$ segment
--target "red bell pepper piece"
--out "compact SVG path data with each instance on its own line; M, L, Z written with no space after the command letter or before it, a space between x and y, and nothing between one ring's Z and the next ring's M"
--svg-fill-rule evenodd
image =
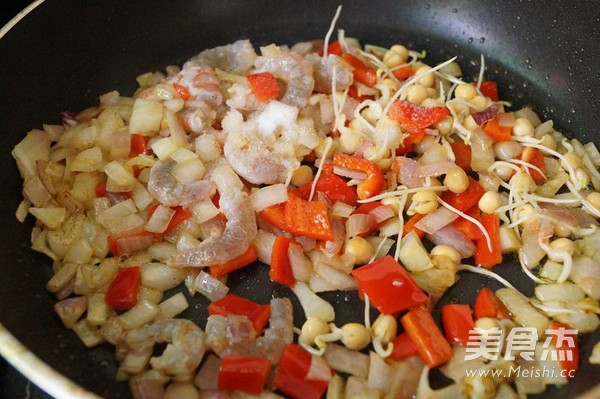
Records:
M447 341L454 344L465 345L469 342L469 332L474 329L474 322L469 305L463 304L449 304L443 306L441 310L444 333Z
M495 214L484 214L481 219L482 224L486 230L490 238L491 246L491 251L488 245L487 241L485 237L477 239L475 242L477 249L477 251L474 256L474 261L477 266L481 266L486 268L490 268L499 264L502 262L502 255L499 232L499 217Z
M377 77L375 69L371 68L358 58L350 53L346 53L343 57L353 68L353 73L354 81L361 83L369 87L373 87L377 82Z
M521 155L521 160L529 163L541 170L542 174L540 174L537 170L530 168L529 173L535 183L542 183L546 181L545 175L546 171L544 159L544 153L540 150L536 148L530 147L525 147Z
M173 86L178 96L185 101L189 100L191 96L189 91L186 87L176 83L173 83Z
M512 133L512 128L508 126L500 126L499 123L497 116L485 123L483 127L484 132L493 140L497 142L502 141L510 141Z
M367 199L380 193L384 187L385 178L379 166L372 162L366 159L341 153L335 153L333 159L333 164L349 169L365 172L367 176L365 180L357 186L357 194L360 199Z
M276 371L273 381L273 385L287 395L295 399L320 399L323 395L328 385L328 381L322 380L307 379L308 374L310 369L313 355L312 355L299 345L295 344L289 344L286 349L281 361Z
M481 82L480 90L483 95L490 98L493 101L499 101L499 98L497 82L493 81L485 81ZM476 85L476 82L472 84Z
M258 215L265 221L280 229L280 230L289 231L289 226L285 222L285 203L281 203L279 204L273 205L266 208Z
M404 81L405 80L414 74L414 70L411 65L407 65L402 67L401 67L392 71L392 73L396 79L400 81Z
M577 331L572 329L569 325L557 322L551 322L549 326L549 330L557 330L559 331L552 335L552 340L559 354L562 352L565 354L565 360L560 360L561 367L565 372L567 378L572 379L579 367L580 353Z
M403 227L403 231L402 235L403 237L410 233L412 231L414 231L420 239L421 239L426 236L426 233L415 226L418 221L425 217L425 215L416 213L408 219L405 223Z
M472 177L468 176L469 184L468 188L462 193L457 194L450 191L444 192L441 197L443 201L462 212L466 212L478 202L485 192L482 186L476 181Z
M461 217L452 222L452 225L464 234L469 240L474 241L484 237L482 232L474 223L467 219ZM478 204L476 204L464 213L480 222L481 222L481 213L479 209Z
M340 42L336 40L336 41L332 42L327 48L327 54L330 55L335 55L342 56L343 52L343 50ZM324 51L322 50L318 53L321 57L324 55Z
M387 255L386 256L369 264L354 269L351 273L356 280L361 290L368 295L371 303L377 307L381 313L390 314L396 314L400 312L426 303L428 298L415 282L408 272L397 262L391 256Z
M480 290L474 304L474 314L476 319L484 317L488 317L500 319L510 319L510 314L508 310L489 288L485 287Z
M393 349L390 355L390 359L397 361L408 358L414 356L419 355L419 353L416 346L409 336L405 331L400 334L393 340Z
M148 137L138 134L131 134L130 151L129 158L133 158L137 156L142 154L147 155L151 154L151 150L148 146Z
M280 92L280 88L274 75L269 72L260 72L258 73L250 74L246 76L247 81L251 91L259 101L266 102L278 98Z
M362 102L369 99L374 99L374 96L370 95L361 95L359 92L357 87L353 83L348 89L348 96L360 102ZM338 131L338 135L339 137L339 133Z
M264 305L256 303L250 300L232 293L230 293L224 297L209 304L207 308L209 315L221 315L226 316L232 314L249 317L247 318L252 322L257 335L260 335L269 319L271 310L271 306L268 304Z
M258 259L256 249L254 245L250 244L244 253L224 263L212 265L210 267L210 274L214 277L220 277L225 275L233 271L249 265L256 261Z
M171 209L175 210L175 213L172 218L164 232L156 235L162 236L168 233L178 226L183 222L191 217L192 213L188 210L187 210L180 206L176 206ZM151 205L147 207L148 218L150 218L155 211L158 205Z
M105 197L107 194L107 184L108 183L104 182L96 186L94 190L95 192L96 197L100 198L101 197Z
M260 394L264 388L269 373L271 368L271 363L267 358L247 357L227 356L221 360L218 377L218 386L220 390L233 391L242 391L254 394Z
M293 273L288 254L289 245L300 245L295 241L282 235L277 237L274 243L271 254L271 262L269 274L271 280L289 287L293 287L296 283Z
M417 307L409 312L400 319L401 324L408 335L415 345L420 356L430 368L434 368L443 364L450 360L453 356L453 352L451 347L436 324L430 312L422 307Z
M405 155L413 152L414 145L420 142L424 139L425 135L425 131L426 130L422 129L417 131L408 133L408 136L406 136L400 146L395 149L396 155Z
M451 113L446 107L425 107L413 104L407 101L400 100L396 100L389 109L388 116L393 119L399 122L401 128L404 133L414 134L440 121L445 117Z
M141 279L140 266L134 266L121 269L117 272L109 286L105 298L106 304L116 310L128 310L137 304L137 297Z
M471 160L472 156L471 151L471 146L459 141L451 144L451 147L454 153L455 157L455 164L461 168L467 173L471 172Z
M292 193L285 202L284 209L285 224L289 232L296 235L328 241L333 241L333 233L327 211L327 206L324 202L318 201L307 201Z
M332 173L325 173L323 171L317 183L315 189L315 193L321 192L332 204L338 201L341 201L349 205L356 206L358 198L354 189L347 185L346 181L341 177ZM313 183L312 181L300 186L293 192L297 194L303 199L308 200ZM312 199L319 198L316 195Z

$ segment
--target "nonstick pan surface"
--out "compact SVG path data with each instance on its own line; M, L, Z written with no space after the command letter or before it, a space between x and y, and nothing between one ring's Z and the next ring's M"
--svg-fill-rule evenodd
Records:
M597 125L600 64L597 42L600 37L600 3L583 1L470 1L462 0L401 1L276 1L190 0L127 2L112 0L93 2L47 0L37 7L5 34L0 43L0 185L2 192L0 199L0 248L2 255L0 286L0 322L29 349L46 363L85 388L107 398L129 398L127 385L113 381L116 368L112 348L105 345L87 351L72 333L64 329L52 309L54 298L43 289L51 274L51 261L28 248L31 223L19 224L13 216L21 198L21 181L9 150L30 130L41 127L42 123L59 123L59 112L69 109L78 110L96 104L98 95L116 89L129 96L135 88L135 77L146 71L163 70L166 65L181 63L201 50L249 37L255 46L274 42L280 44L324 37L339 2L344 6L337 26L362 42L389 46L397 42L428 53L427 62L433 64L457 55L466 77L476 79L481 53L486 59L486 79L498 81L502 98L514 102L515 106L531 103L544 119L553 119L558 130L584 141L600 142ZM257 264L240 272L232 281L232 291L265 303L274 295L290 295L288 291L270 282L264 268ZM597 333L582 338L582 366L576 377L564 388L547 390L541 397L576 397L600 383L600 371L586 363L591 348L600 338ZM441 304L456 300L472 304L476 292L483 286L500 287L485 278L462 274L460 282L445 295ZM361 320L362 305L353 292L326 295L335 304L338 322ZM509 261L495 270L530 295L533 287L523 278L514 262ZM185 316L204 326L206 302L197 296ZM11 398L24 396L12 379L1 382L0 397ZM36 391L33 397L47 397Z

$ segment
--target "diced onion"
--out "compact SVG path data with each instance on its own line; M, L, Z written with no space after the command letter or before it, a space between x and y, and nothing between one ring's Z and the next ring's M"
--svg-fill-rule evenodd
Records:
M329 342L323 356L331 368L341 373L345 373L359 377L365 378L368 376L369 362L369 356L358 351L348 349L341 345Z
M288 198L288 194L286 186L283 184L275 184L263 187L253 192L250 198L251 205L255 212L260 212L266 208L270 206L285 202Z
M259 228L254 243L257 253L258 260L263 263L269 265L271 264L271 258L272 250L276 237L275 235L267 232Z
M159 305L160 313L157 319L169 319L173 318L183 311L189 307L188 301L186 299L184 294L180 292L163 301Z
M415 227L429 234L432 234L443 228L454 221L460 216L448 209L444 207L440 207L433 212L427 215L416 223Z
M307 380L322 381L329 381L331 378L331 370L328 365L325 359L320 356L311 355L311 360L308 372L304 378Z
M498 113L497 116L498 121L498 125L504 127L513 127L515 124L515 118L513 113L511 112L506 112L504 113Z
M333 169L333 172L337 175L348 178L353 179L359 180L363 180L367 178L367 174L365 172L353 170L335 165Z
M225 284L218 279L213 277L209 274L203 271L201 271L198 275L194 281L193 285L196 290L203 295L208 298L211 302L222 298L228 293L229 289Z
M511 288L502 288L496 291L496 295L513 315L513 320L518 324L524 326L532 327L536 328L538 332L538 336L542 336L545 332L549 325L550 320L532 307L527 298L518 291Z
M353 214L349 216L346 222L346 235L349 237L353 237L358 235L364 233L368 232L372 227L374 225L374 221L371 215L367 214Z
M430 241L437 245L447 245L453 247L460 253L462 258L467 258L472 256L475 254L476 250L475 244L470 240L460 231L451 225L448 225L434 233L427 236Z
M456 168L456 165L452 162L448 160L442 160L440 161L434 162L418 167L415 171L415 176L420 178L427 177L436 177L447 173Z
M394 208L392 206L384 204L375 208L368 213L373 219L373 220L377 225L384 221L390 218L395 216Z
M159 205L152 214L148 220L144 228L147 231L154 233L162 233L166 230L175 214L175 210L171 208L167 207L163 205Z
M335 312L333 306L328 302L318 296L303 282L297 282L292 289L298 298L304 311L306 318L314 317L318 317L327 322L332 322L335 318Z
M341 201L338 201L333 204L332 208L331 213L333 217L343 218L347 218L351 215L355 208L352 206L345 203Z

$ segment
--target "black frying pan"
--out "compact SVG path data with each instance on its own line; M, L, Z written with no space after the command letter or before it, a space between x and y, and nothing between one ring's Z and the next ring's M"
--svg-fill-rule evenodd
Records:
M87 389L110 398L129 397L127 385L114 382L115 365L112 348L105 346L86 351L74 335L64 329L51 309L55 299L43 290L51 274L50 260L28 249L31 223L19 224L13 216L20 199L21 182L9 150L30 130L46 122L59 123L59 112L68 109L78 110L96 104L98 95L116 89L127 95L134 91L136 75L151 70L162 70L167 64L179 64L202 49L228 43L241 38L250 38L254 44L285 43L324 37L339 1L314 0L304 1L183 0L130 2L107 0L87 4L74 0L44 2L0 39L0 169L0 182L4 195L0 197L2 272L0 280L0 322L44 361ZM410 1L342 1L343 10L337 26L364 43L387 45L399 42L415 49L427 49L430 65L458 55L466 76L476 78L480 54L486 55L486 78L499 81L501 96L519 105L532 104L543 117L553 119L558 129L582 140L600 142L597 132L600 55L596 52L599 30L600 3L584 1L484 1L450 0ZM266 303L272 295L288 295L287 291L269 282L264 269L257 265L246 269L233 280L233 291ZM574 397L600 383L600 373L586 362L593 344L599 340L600 333L582 338L582 366L576 378L565 388L547 390L544 397ZM456 299L470 304L481 285L498 286L488 280L463 274L459 284L448 292L441 303ZM336 305L339 323L360 319L362 306L353 293L327 295ZM495 269L528 293L533 292L513 262ZM196 297L186 315L204 325L206 302ZM23 397L24 393L12 379L1 381L0 396Z

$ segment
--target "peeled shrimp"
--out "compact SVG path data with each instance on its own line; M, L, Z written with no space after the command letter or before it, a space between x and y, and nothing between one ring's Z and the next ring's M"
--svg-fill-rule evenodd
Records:
M215 315L209 317L206 327L207 345L221 357L232 356L250 356L270 359L272 364L278 364L286 348L293 340L294 333L292 304L288 298L273 298L271 302L271 312L269 320L269 326L262 335L257 337L251 322L246 316L231 315L227 316Z
M184 64L184 68L194 66L207 66L213 69L217 68L231 73L240 74L244 74L250 70L254 63L257 56L252 45L249 40L240 40L230 44L203 51L189 60Z
M187 88L190 94L192 100L209 106L215 108L222 104L223 100L223 96L220 89L220 84L212 69L206 66L186 66L178 74L168 79L167 83L177 83Z
M180 184L172 173L173 168L177 162L169 158L158 162L152 166L148 183L148 191L164 205L169 206L175 206L179 205L188 206L196 202L212 197L215 193L215 186L213 182L207 179L201 180L188 184Z
M225 157L233 169L246 180L254 184L272 184L285 182L288 176L300 166L300 159L318 145L319 139L311 119L305 118L298 119L298 109L292 106L284 104L278 101L271 101L262 112L255 114L248 121L244 122L241 114L232 109L223 120L223 129L227 134L223 149Z
M322 58L315 54L311 54L305 58L312 63L314 69L315 91L322 93L330 94L332 92L333 70L335 67L335 85L336 91L345 91L353 82L353 77L352 68L338 56L334 55L328 55L327 58Z
M285 93L281 99L283 103L301 108L306 106L309 98L313 91L315 83L313 76L313 65L298 54L290 52L282 52L281 54L273 58L258 57L255 62L255 66L258 72L270 72L277 78L283 81L287 85Z
M125 341L133 350L142 350L153 346L157 343L168 343L161 356L151 358L150 363L153 369L182 380L189 379L202 360L205 350L205 335L201 328L191 321L183 319L160 320L128 332Z
M256 218L247 193L243 191L243 183L229 165L222 161L214 169L211 174L211 179L215 184L220 195L219 205L221 210L227 219L226 227L222 235L217 237L212 236L201 242L199 246L181 251L176 253L171 260L172 266L184 267L188 266L197 267L207 266L226 262L244 253L252 242L257 234Z

